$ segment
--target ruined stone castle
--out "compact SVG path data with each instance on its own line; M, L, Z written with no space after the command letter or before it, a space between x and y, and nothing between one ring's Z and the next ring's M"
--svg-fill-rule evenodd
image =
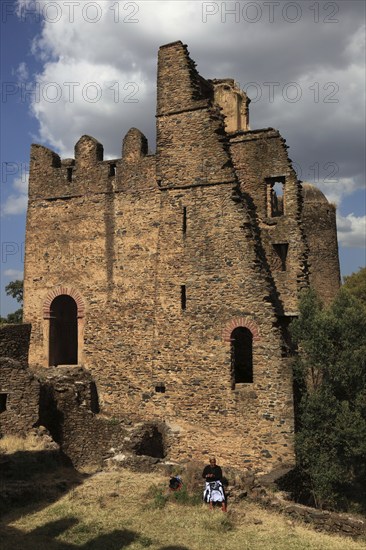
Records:
M149 154L146 137L134 127L128 131L123 141L121 159L103 160L103 145L90 136L82 136L75 147L75 158L61 160L56 153L40 145L32 145L26 238L24 322L31 324L29 368L80 365L89 371L95 384L101 415L129 417L132 422L155 421L165 424L168 435L167 456L174 460L201 458L207 453L215 453L221 463L266 472L281 464L294 463L293 435L294 425L291 355L288 325L298 314L299 292L311 284L326 303L330 301L338 289L340 281L334 206L312 185L300 183L288 157L286 142L274 128L249 129L249 100L232 79L207 80L199 75L185 45L176 42L160 47L157 79L156 154Z

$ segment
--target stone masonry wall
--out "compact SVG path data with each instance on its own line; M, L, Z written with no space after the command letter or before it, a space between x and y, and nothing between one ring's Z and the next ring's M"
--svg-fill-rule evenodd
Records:
M0 437L4 435L24 435L38 422L40 386L39 382L33 373L27 369L26 365L8 357L0 357Z
M209 453L215 453L228 463L266 469L281 461L290 462L293 453L292 438L292 381L290 365L282 355L282 342L270 296L271 292L270 283L254 251L252 235L244 225L246 219L244 209L231 199L232 188L223 186L214 186L184 190L167 190L164 195L164 217L160 229L159 252L165 268L159 271L155 324L157 332L157 353L154 365L155 380L163 382L167 391L163 394L151 394L146 406L151 412L156 411L176 426L179 436L171 451L181 458L197 457L195 450L199 448ZM230 334L235 326L244 324L258 328L258 337L254 340L253 353L254 382L247 384L237 384L234 391L231 385L231 357ZM182 310L180 300L180 288L183 283L186 287L186 309ZM187 229L184 237L181 228L183 203L187 213Z
M184 64L187 52L179 43L163 49L159 51L159 73L157 177L161 177L161 212L158 247L158 262L155 311L155 343L153 369L155 380L166 387L165 393L147 393L143 407L151 416L157 413L174 425L179 435L169 451L181 459L196 456L199 448L207 452L220 454L231 463L266 469L281 461L291 461L293 454L292 440L293 424L291 371L283 355L283 342L276 321L272 279L257 251L245 200L233 201L232 196L238 185L231 159L222 115L209 104L205 104L205 89L200 95L198 78L188 61ZM238 384L232 389L230 343L222 337L228 324L233 329L238 318L238 322L260 327L260 335L254 345L254 384ZM169 96L170 83L174 81L174 101L185 108L172 111L170 103L161 99ZM186 293L186 304L182 308L181 297L182 285ZM182 61L172 65L170 59L174 54Z
M29 344L31 328L31 324L16 324L10 325L6 324L4 325L0 325L0 357L9 357L27 365L28 360Z
M44 368L46 377L55 370L49 367L50 331L53 298L67 294L77 303L78 363L88 370L95 381L102 415L127 417L133 422L165 422L169 431L169 459L178 460L202 457L213 452L222 462L262 472L294 461L292 375L283 316L296 314L298 290L308 284L307 245L301 224L302 192L289 160L283 140L275 130L226 134L224 112L214 100L214 83L200 76L181 41L160 48L158 66L157 155L147 155L147 140L135 127L124 136L121 159L103 161L103 146L95 139L84 135L75 146L75 159L62 159L41 145L32 147L26 246L24 319L32 324L30 367ZM231 333L236 327L246 327L253 335L253 382L233 384ZM90 412L76 410L71 386L65 378L49 391L60 406L79 426L89 425ZM285 177L285 217L268 219L268 177ZM92 428L82 441L70 432L61 435L72 456L91 453ZM288 242L287 270L280 272L274 268L272 245Z
M99 406L97 392L92 378L88 372L79 367L59 367L55 368L42 369L37 372L41 382L40 405L40 424L47 428L66 456L70 459L74 466L78 467L88 464L102 464L110 447L120 443L122 439L123 429L120 421L115 421L111 418L99 417Z

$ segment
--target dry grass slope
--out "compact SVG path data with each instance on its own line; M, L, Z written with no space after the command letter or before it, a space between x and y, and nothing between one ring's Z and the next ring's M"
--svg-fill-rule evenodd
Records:
M28 451L32 451L43 450L44 446L41 440L34 435L28 435L24 438L17 436L9 435L5 435L0 440L0 454L10 455L16 452Z
M169 500L165 506L160 507L151 489L153 485L167 486L167 478L153 474L134 473L126 470L97 473L55 503L37 511L24 510L22 518L7 516L0 525L2 550L76 550L80 549L97 550L140 550L148 548L152 550L308 550L360 550L366 548L365 543L317 533L299 524L290 523L286 518L263 510L254 505L245 502L230 507L228 514L224 514L218 509L211 512L203 505L183 505Z

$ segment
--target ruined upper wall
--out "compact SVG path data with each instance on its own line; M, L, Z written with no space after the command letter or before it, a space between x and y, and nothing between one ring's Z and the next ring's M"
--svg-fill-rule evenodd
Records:
M308 285L307 256L306 244L301 225L301 187L288 155L286 142L277 130L270 128L243 132L230 135L231 153L242 191L247 198L255 217L260 225L261 239L266 252L266 256L285 314L291 316L298 314L298 292Z
M157 94L157 116L207 106L209 99L213 97L213 89L211 84L200 76L196 69L196 64L189 56L188 48L180 40L160 47L158 57Z
M232 183L236 181L230 157L224 122L224 116L219 106L213 102L213 85L200 77L195 68L194 62L190 59L187 47L179 41L162 47L159 51L158 72L157 138L157 178L159 187L165 188L224 183Z
M244 92L238 86L233 79L216 79L212 81L214 88L214 102L218 104L222 109L225 119L225 130L229 133L241 130L245 131L250 129L249 126L249 106L250 100Z

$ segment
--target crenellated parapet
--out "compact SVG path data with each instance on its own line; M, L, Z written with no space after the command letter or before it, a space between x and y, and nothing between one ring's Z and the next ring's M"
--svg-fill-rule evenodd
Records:
M45 199L68 198L82 196L88 193L111 193L129 186L129 182L125 180L131 176L146 171L146 167L142 161L147 156L148 144L146 137L136 128L131 128L123 140L122 158L104 160L104 149L102 144L93 137L86 135L82 136L75 145L75 158L62 159L53 151L41 145L36 144L32 145L30 169L29 196L30 200L39 199Z
M124 137L122 149L122 158L124 162L128 164L135 163L139 162L142 158L146 156L148 152L148 143L147 139L141 131L135 128L131 128Z
M41 193L52 194L54 186L59 183L62 169L62 165L60 157L53 151L41 145L36 144L32 144L31 148L30 161L29 192L29 197L32 198L41 194Z

